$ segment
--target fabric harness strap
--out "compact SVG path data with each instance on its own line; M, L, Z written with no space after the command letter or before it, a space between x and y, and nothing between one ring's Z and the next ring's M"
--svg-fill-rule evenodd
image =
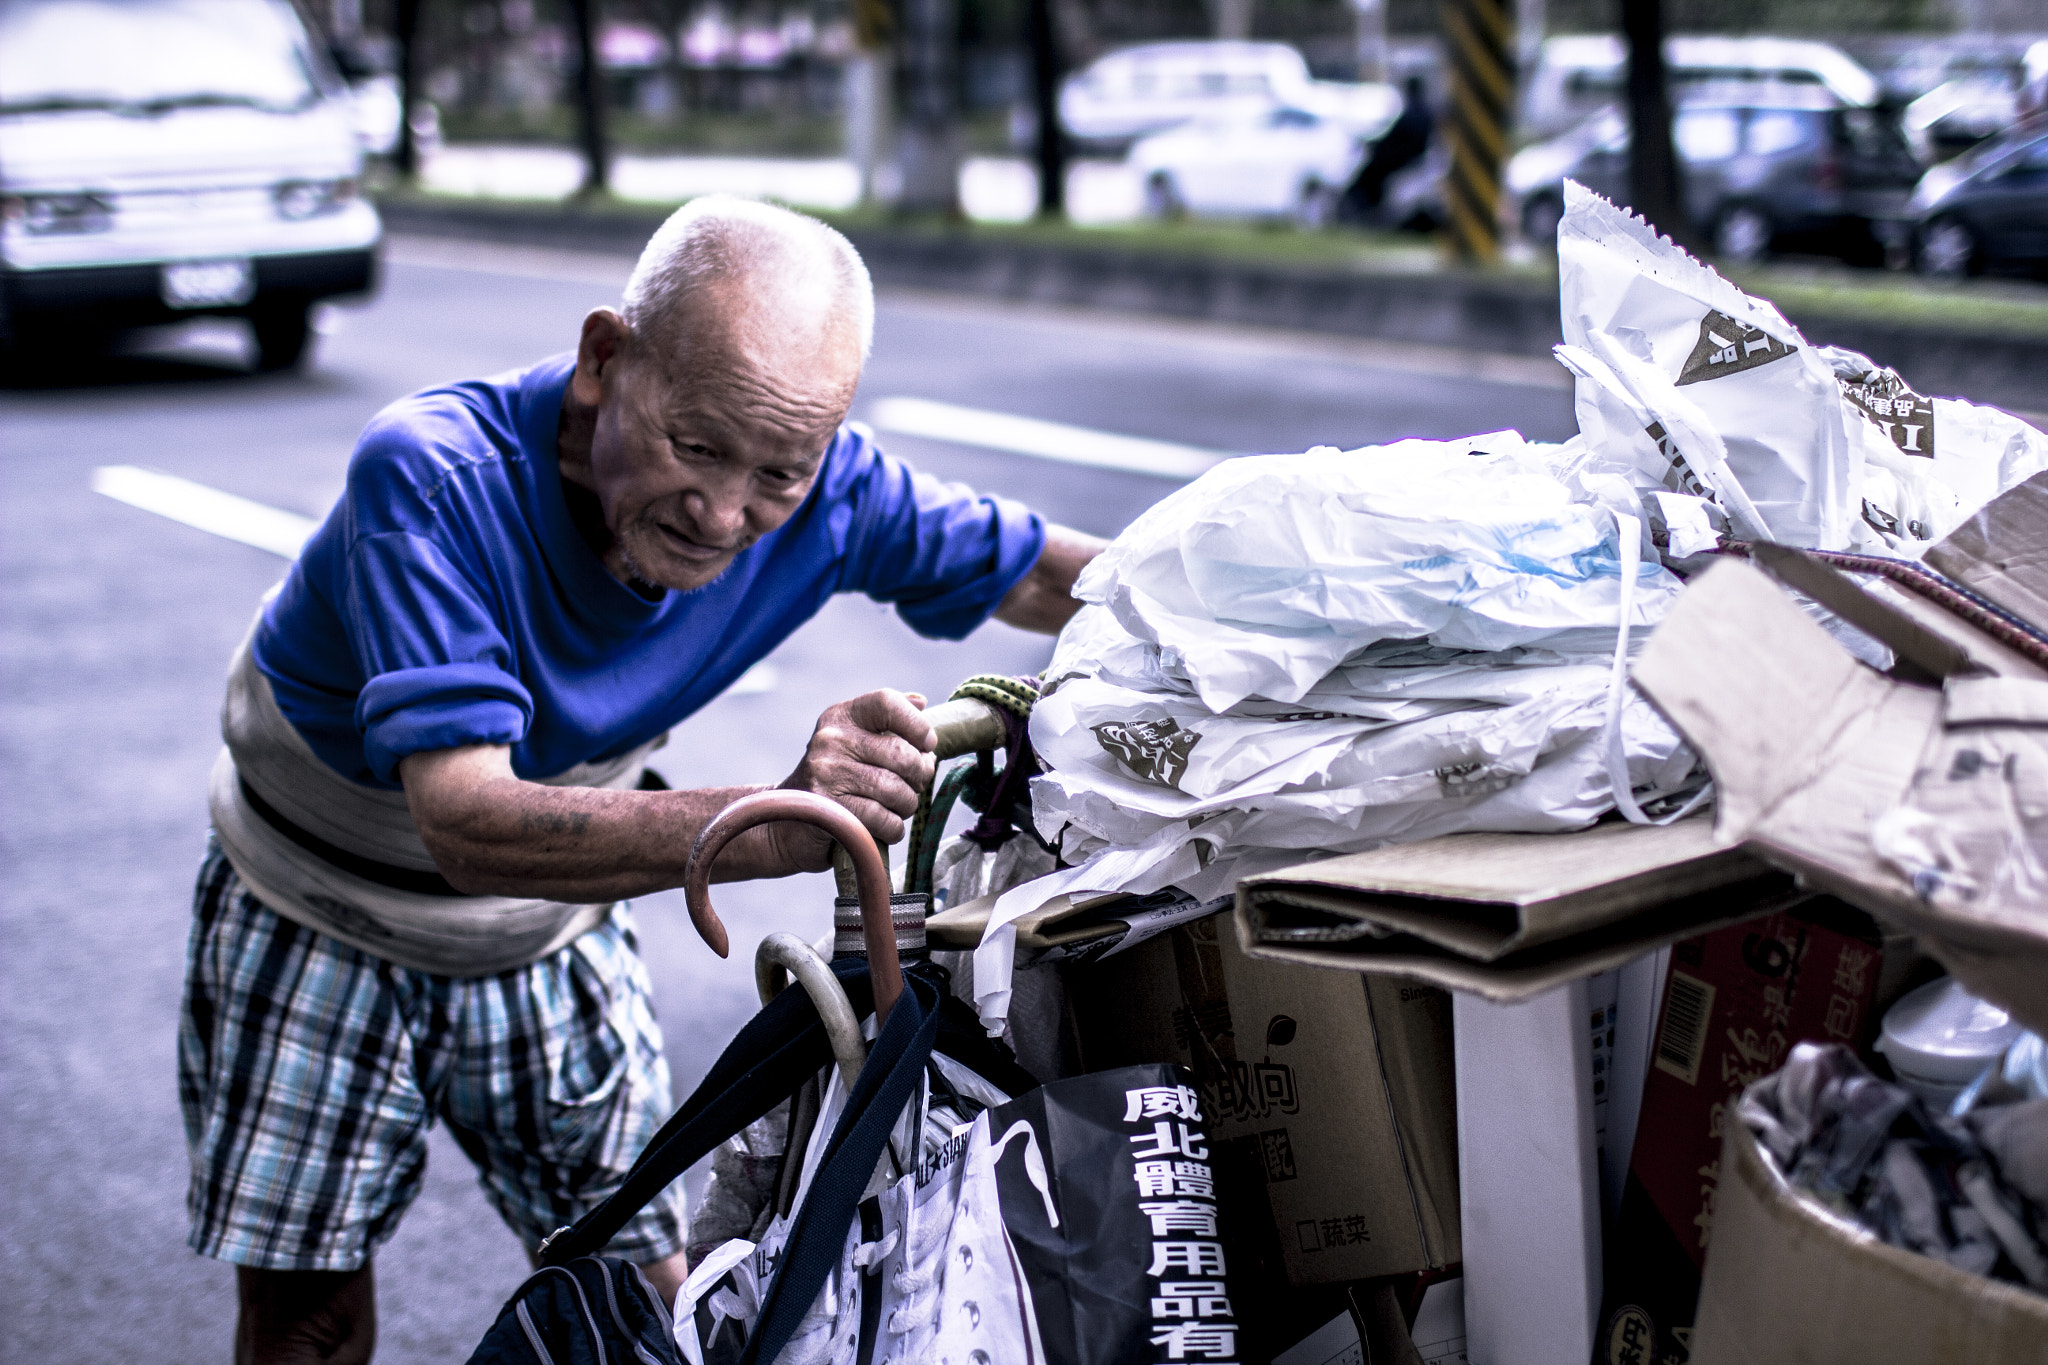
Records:
M401 966L453 977L486 976L529 965L603 922L612 906L463 894L446 881L420 837L404 793L363 786L328 768L284 716L250 649L254 625L231 665L222 712L224 747L214 766L209 795L211 820L223 851L252 893L280 915ZM633 788L658 741L601 763L583 765L544 781L550 785Z

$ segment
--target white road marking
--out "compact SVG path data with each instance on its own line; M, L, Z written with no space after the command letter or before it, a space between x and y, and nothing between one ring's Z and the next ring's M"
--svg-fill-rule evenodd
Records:
M1111 433L1054 422L918 398L886 397L871 403L866 419L881 430L1079 465L1185 480L1197 477L1231 455L1224 452Z
M217 536L258 548L288 559L295 559L318 524L314 519L259 503L169 474L128 465L95 468L90 485L95 492Z
M388 263L500 275L504 276L600 286L614 292L622 291L635 263L634 256L594 251L475 242L461 239L392 234L384 239L383 256Z

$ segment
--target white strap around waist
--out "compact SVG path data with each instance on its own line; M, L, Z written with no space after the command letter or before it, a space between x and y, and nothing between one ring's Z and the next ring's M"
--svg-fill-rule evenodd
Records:
M488 976L536 961L601 923L612 907L454 893L442 879L414 824L404 794L356 784L324 764L284 716L245 639L231 667L222 714L224 748L212 771L208 807L225 855L254 894L279 914L399 965L450 976ZM639 782L648 755L666 736L618 758L577 767L543 781L550 785L630 789Z

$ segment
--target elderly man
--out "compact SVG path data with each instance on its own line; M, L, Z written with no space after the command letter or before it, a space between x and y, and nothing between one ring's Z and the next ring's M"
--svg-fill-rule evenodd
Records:
M611 1191L668 1107L668 1077L625 899L678 885L696 832L743 788L668 791L642 767L648 751L840 591L887 600L921 633L958 639L989 616L1050 633L1072 614L1071 583L1100 544L1010 504L918 475L843 424L872 335L873 294L858 255L826 226L761 204L707 198L672 216L645 249L619 309L590 313L576 352L509 375L430 389L386 408L362 436L343 496L254 626L232 669L210 802L216 838L198 878L180 1047L181 1093L192 1157L191 1245L239 1267L238 1361L367 1361L375 1338L371 1259L418 1191L430 1124L443 1120L478 1168L488 1198L530 1249ZM829 708L785 783L839 800L882 841L899 839L934 760L921 698L883 690ZM809 827L767 825L735 841L715 868L721 878L775 877L828 866L829 845ZM644 1211L612 1244L670 1298L686 1271L679 1187Z

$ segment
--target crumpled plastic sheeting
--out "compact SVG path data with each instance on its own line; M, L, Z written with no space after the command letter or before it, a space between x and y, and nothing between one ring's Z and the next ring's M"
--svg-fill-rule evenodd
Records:
M1620 555L1613 518L1599 505L1581 500L1558 476L1552 447L1530 446L1515 432L1500 432L1453 442L1414 440L1342 453L1328 449L1230 460L1151 507L1083 571L1074 591L1081 600L1105 606L1130 635L1161 648L1163 665L1181 672L1210 711L1223 712L1253 696L1294 705L1349 657L1383 640L1414 640L1449 649L1493 651L1534 644L1565 631L1614 620L1619 602ZM1655 625L1681 588L1679 581L1652 558L1638 575L1633 616L1637 626Z
M1608 661L1535 650L1465 656L1464 665L1427 660L1410 669L1360 666L1335 673L1314 696L1356 686L1351 705L1367 710L1376 686L1384 697L1422 696L1450 708L1397 723L1317 710L1294 719L1207 711L1185 690L1143 690L1072 674L1041 697L1032 719L1033 748L1052 768L1033 782L1033 813L1044 838L1066 837L1061 853L1070 861L1101 844L1129 846L1184 821L1222 852L1245 846L1343 851L1458 830L1559 830L1583 827L1613 808L1612 792L1596 742L1604 731ZM1661 715L1631 692L1621 715L1632 786L1666 792L1684 784L1696 760ZM1083 620L1094 608L1083 609L1081 636L1100 639L1099 623ZM1076 667L1085 664L1062 638L1061 654Z
M1917 1096L1868 1072L1849 1049L1836 1043L1795 1045L1783 1069L1749 1086L1739 1101L1738 1114L1790 1183L1890 1244L1938 1259L1964 1271L2048 1289L2048 1099L1982 1108L1958 1119L1934 1114Z
M1570 181L1558 240L1564 341L1557 356L1576 375L1575 407L1581 438L1603 467L1646 491L1658 488L1711 501L1738 537L1914 558L1994 496L2048 465L2048 436L1997 409L1916 394L1900 376L1845 348L1815 347L1769 302L1749 296L1634 216Z

